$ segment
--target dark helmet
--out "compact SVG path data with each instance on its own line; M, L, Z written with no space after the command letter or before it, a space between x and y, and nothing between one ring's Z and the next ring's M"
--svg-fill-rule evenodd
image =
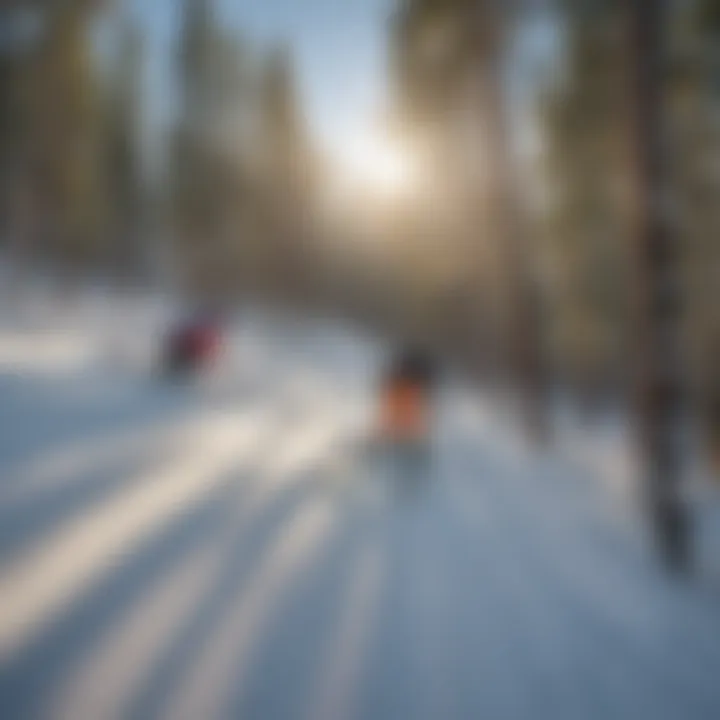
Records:
M438 372L435 360L430 354L419 348L407 348L401 352L394 362L391 371L392 381L408 381L420 385L429 390L435 386Z

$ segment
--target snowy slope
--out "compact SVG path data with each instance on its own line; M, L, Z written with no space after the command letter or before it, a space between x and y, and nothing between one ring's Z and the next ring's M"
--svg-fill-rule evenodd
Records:
M382 349L326 323L293 324L259 311L239 314L228 355L213 377L196 387L165 386L149 378L155 334L172 311L165 302L94 296L65 313L43 311L29 324L6 323L0 338L0 718L124 718L340 718L698 719L720 718L720 586L708 567L694 580L672 580L657 567L633 515L584 467L565 455L530 453L481 397L451 382L442 394L432 471L425 482L393 474L391 463L361 453L361 438L371 412L371 387Z

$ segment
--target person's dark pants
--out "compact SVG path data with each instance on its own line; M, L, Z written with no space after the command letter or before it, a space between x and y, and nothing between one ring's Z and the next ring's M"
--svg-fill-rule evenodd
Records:
M399 492L403 494L415 494L425 487L430 478L432 466L432 456L430 442L426 439L398 441L392 448L392 454L393 478Z

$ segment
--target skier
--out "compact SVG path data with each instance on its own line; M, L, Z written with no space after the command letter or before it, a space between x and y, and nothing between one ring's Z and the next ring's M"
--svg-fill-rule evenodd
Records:
M197 373L208 367L217 357L220 350L222 337L220 321L216 313L206 310L182 322L172 330L167 339L163 359L163 368L166 374L175 375L180 374L184 375Z
M391 362L381 383L378 437L380 445L387 451L391 463L396 469L395 474L403 486L417 488L417 480L426 478L429 469L434 393L437 382L437 371L433 359L423 350L416 348L404 348Z

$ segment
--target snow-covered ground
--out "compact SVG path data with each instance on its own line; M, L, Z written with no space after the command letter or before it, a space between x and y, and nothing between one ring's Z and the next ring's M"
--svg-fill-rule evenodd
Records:
M230 350L214 377L195 387L164 384L152 379L153 340L171 312L167 302L97 293L66 308L40 300L21 317L0 318L0 718L66 718L73 720L168 718L444 719L457 718L717 720L720 710L720 559L705 552L695 578L671 579L657 565L632 507L597 479L604 471L567 452L531 452L481 396L452 380L442 393L431 472L424 481L397 475L386 458L366 456L360 442L372 410L372 385L383 348L324 323L289 323L260 311L238 315ZM622 443L605 438L610 467L623 466Z

